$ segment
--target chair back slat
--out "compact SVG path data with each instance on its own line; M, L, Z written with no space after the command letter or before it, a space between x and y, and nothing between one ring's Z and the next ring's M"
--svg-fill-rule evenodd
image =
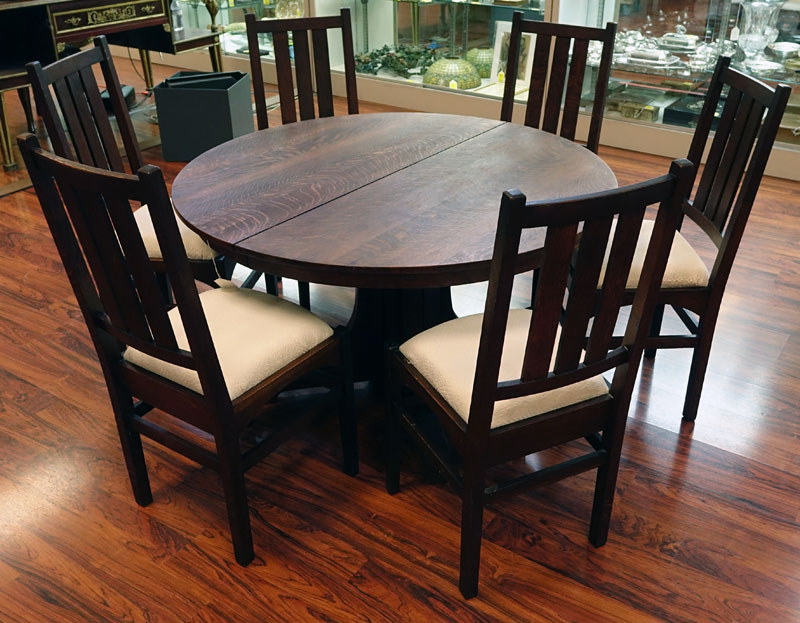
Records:
M716 201L709 201L704 212L715 225L719 231L723 231L736 195L742 181L764 115L765 107L753 101L751 106L742 106L740 110L741 124L737 118L731 139L737 136L738 140L729 140L722 163L722 168L728 171L727 177L718 192L716 188L712 189L711 197L719 197ZM717 179L721 179L718 174Z
M552 38L544 35L539 35L536 39L530 85L525 116L525 125L539 129L545 94L547 89L548 70L552 44ZM512 56L511 46L510 48L505 90L515 91L515 83L518 76L518 52ZM512 36L512 40L516 43L517 51L521 47L519 38ZM504 120L511 121L510 117Z
M743 98L743 92L732 88L729 92L717 128L714 140L711 145L705 167L696 191L694 200L695 204L702 206L706 205L711 188L719 171L724 152L738 109ZM698 159L702 157L702 150L695 155Z
M282 123L285 124L297 121L295 101L294 100L294 85L292 71L292 65L289 46L288 31L273 32L273 44L275 56Z
M328 44L327 31L322 29L315 29L311 31L312 33L312 39L314 51L314 63L319 117L328 117L333 116L334 112L333 107L333 95L330 71L329 70L330 64Z
M127 107L105 37L101 36L94 39L95 47L77 53L43 68L38 62L28 63L28 73L39 111L42 116L56 154L88 165L124 173L124 161L107 112L93 71L95 67L101 70L130 169L134 171L142 166L141 154ZM62 116L67 128L66 134L61 122ZM54 100L50 87L56 95Z
M73 99L71 91L65 77L54 82L52 86L68 130L75 159L87 165L93 165L93 156L79 118ZM69 147L65 145L59 150L65 152ZM58 117L54 110L56 123L58 121ZM69 157L66 153L64 157Z
M575 267L562 320L561 337L553 370L557 374L576 368L582 358L587 330L592 313L592 305L587 305L585 301L590 301L595 293L612 225L612 219L605 218L599 220L587 221L584 226L573 264Z
M578 223L548 228L544 247L544 261L541 268L534 301L530 327L520 379L527 381L545 376L550 369L550 362L554 347L555 337L558 330L566 284L569 276L570 259L574 251Z
M738 107L728 136L718 136L722 149L722 156L716 168L704 207L703 212L713 223L720 204L722 194L730 176L734 173L732 166L741 148L745 149L749 157L749 149L742 143L750 115L755 106L755 100L744 94ZM738 185L739 179L734 181ZM715 135L715 143L718 137Z
M121 308L124 303L120 302L115 292L113 281L105 268L106 262L114 263L115 258L104 258L102 254L102 239L96 240L92 231L91 222L94 210L90 204L94 198L84 192L75 197L76 191L69 187L64 187L61 191L62 199L76 236L85 257L85 262L97 286L99 297L112 323L128 332L128 327L124 320L124 314ZM101 228L101 223L95 223L95 229ZM102 216L97 218L102 221Z
M702 160L708 137L717 115L717 108L724 85L722 77L730 64L730 57L720 56L717 62L707 93L705 102L693 134L692 140L687 157L691 162L699 164ZM723 122L724 117L718 121L718 130ZM696 168L694 174L696 179L700 169Z
M565 37L556 37L550 65L550 74L547 90L542 129L553 134L558 134L559 122L561 107L569 64L569 55L571 40Z
M674 161L668 175L628 187L585 196L550 202L527 203L518 191L505 193L501 207L467 427L467 434L478 442L490 429L495 402L556 389L614 369L611 393L615 399L628 399L633 386L633 377L644 343L683 202L691 187L693 165L686 160ZM519 378L498 382L510 304L510 284L513 279L523 229L546 227L545 245ZM614 323L624 302L623 294L646 208L659 203L658 213L622 346L610 351ZM606 275L599 299L596 291L604 264ZM600 316L589 327L591 317L598 308ZM566 306L560 331L559 323L565 298ZM575 272L570 275L570 263L575 256ZM583 353L589 330L589 353Z
M614 330L626 287L644 214L643 210L619 215L614 227L614 234L608 253L608 262L603 277L603 283L597 303L584 359L587 365L600 361L606 357L614 334Z
M294 63L300 116L300 120L315 119L314 93L312 75L310 51L307 31L293 31Z
M108 195L105 199L109 216L132 278L131 285L135 285L135 294L139 297L149 332L141 329L141 335L145 340L151 337L155 343L167 349L174 350L178 348L172 327L166 314L162 312L164 305L163 295L155 278L155 273L151 268L149 258L128 200Z
M92 149L103 154L99 161L107 163L105 165L95 164L101 168L108 168L115 171L124 172L124 166L120 152L117 146L112 127L106 111L94 73L88 66L77 72L90 110L92 122L90 126L97 134L98 144Z
M253 14L245 16L249 43L251 71L259 130L268 127L261 58L258 49L258 34L271 33L273 38L282 123L291 123L297 121L293 75L296 79L298 105L301 120L333 116L333 94L327 30L340 29L342 34L348 114L358 113L358 108L351 21L349 9L341 9L339 16L316 17L259 21ZM288 32L291 32L294 49L294 69L289 51ZM314 104L315 94L317 103L316 110Z
M609 23L605 29L549 23L523 19L522 13L518 11L513 15L503 101L501 108L501 121L511 121L516 82L519 78L521 39L525 34L532 34L536 37L524 124L560 135L574 141L588 61L590 42L597 41L602 42L602 51L598 68L587 145L592 151L597 151L609 78L616 28L615 24Z
M91 161L85 163L99 168L110 169L109 162L104 149L99 131L93 115L80 73L76 72L65 77L72 105L79 121L79 127L76 131L80 133L85 139Z
M573 46L572 61L569 67L569 74L566 91L560 135L569 140L574 140L577 127L578 114L583 87L584 77L586 69L589 40L575 39Z

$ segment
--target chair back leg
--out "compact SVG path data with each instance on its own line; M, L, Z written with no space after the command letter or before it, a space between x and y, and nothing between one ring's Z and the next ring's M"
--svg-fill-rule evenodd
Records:
M124 409L114 404L115 419L131 486L135 501L141 506L148 506L153 500L140 434L132 429L128 421L128 414L133 412L133 405L131 401Z
M661 327L663 322L663 318L665 310L665 305L662 303L656 305L651 322L649 337L653 338L660 336ZM657 349L655 348L648 348L644 350L644 357L650 359L655 358Z

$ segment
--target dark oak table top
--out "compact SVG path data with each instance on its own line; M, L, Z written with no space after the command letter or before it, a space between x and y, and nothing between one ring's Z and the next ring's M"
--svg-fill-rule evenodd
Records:
M500 201L503 190L518 188L531 200L559 198L617 187L615 175L599 157L581 146L551 134L515 124L465 116L418 113L389 113L343 116L293 123L241 137L212 149L189 163L176 178L171 193L179 215L215 248L252 267L286 276L320 283L375 288L440 287L487 279ZM529 231L521 243L520 271L534 267L544 239L543 231Z

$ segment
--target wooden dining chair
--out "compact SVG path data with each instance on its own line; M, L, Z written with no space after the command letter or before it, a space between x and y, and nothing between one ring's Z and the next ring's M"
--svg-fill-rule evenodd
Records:
M328 30L340 29L343 49L345 87L349 114L358 114L358 103L350 10L342 7L339 16L331 16L268 20L259 21L253 13L245 16L258 129L268 129L267 106L258 40L258 35L271 34L274 50L282 124L286 124L298 121L298 107L300 120L328 117L334 116L332 82L328 43Z
M27 64L28 75L39 113L42 117L54 151L58 155L87 165L124 173L125 167L93 70L96 65L101 69L112 112L116 119L130 173L135 172L143 165L142 155L105 36L94 38L94 47L69 56L44 67L37 61ZM218 277L229 278L235 265L218 254L195 233L178 220L181 237L195 278L212 286ZM148 206L142 206L134 216L143 238L148 255L158 273L162 288L168 289L162 251L155 234Z
M290 302L262 292L225 286L199 294L160 169L147 165L134 176L87 166L47 153L29 133L18 138L23 157L97 353L109 393L135 499L142 507L153 501L141 440L141 434L220 474L236 560L246 566L254 557L244 473L315 416L328 409L339 409L345 473L356 474L358 465L348 342L344 331L335 331L310 312ZM157 286L153 265L131 209L130 201L149 204L155 234L164 252L163 266L169 276L177 306L170 309ZM292 383L318 370L329 390L300 410L287 399L289 411L284 414L273 399ZM267 435L261 426L243 441L246 426L257 421L269 405L272 429ZM148 417L156 410L171 416L169 423ZM213 440L212 446L200 442L209 435Z
M387 490L394 494L399 488L398 430L401 423L455 486L462 498L460 590L467 599L477 594L483 506L514 491L555 481L591 469L598 469L589 536L591 543L599 547L606 542L626 420L639 362L682 201L691 184L692 164L675 160L668 175L628 187L576 198L528 203L519 191L507 191L502 198L484 313L451 320L415 336L389 353L389 448L387 463ZM541 271L532 309L509 309L521 235L533 227L547 227ZM623 344L609 349L646 206L661 203ZM586 452L562 462L500 482L490 482L489 468L584 437L588 443ZM419 401L434 413L449 443L440 444L420 417ZM597 282L608 243L612 246L602 293L593 322L591 316ZM569 262L577 243L577 262L571 274ZM565 292L568 296L563 324L559 324ZM614 371L610 386L601 374ZM409 400L402 388L409 388L416 401ZM613 218L619 221L612 235ZM583 341L589 327L588 346Z
M271 34L274 50L282 125L298 121L298 106L300 120L304 120L334 116L331 70L328 45L328 30L341 29L346 96L349 114L358 114L358 103L350 10L342 7L339 16L330 16L258 21L254 14L245 15L258 130L268 129L267 106L258 40L259 35ZM300 304L310 309L310 285L301 281L298 285ZM293 76L293 66L296 79L296 90ZM298 104L294 104L296 91Z
M682 417L690 422L696 418L716 324L724 292L791 90L787 85L769 86L730 67L730 58L722 56L718 61L690 148L688 160L700 163L723 93L727 90L708 157L693 198L684 202L681 214L694 222L718 250L710 272L695 250L679 231L676 236L661 288L650 334L644 356L653 357L658 348L692 348L693 352ZM628 300L632 299L652 223L645 223L640 239L634 269L628 282ZM683 334L660 334L665 305L672 307L688 331Z
M519 75L523 35L535 35L534 47L526 53L533 54L532 68L524 121L525 125L559 135L574 141L584 87L590 43L596 40L602 44L601 58L597 69L590 123L586 147L594 152L598 150L616 31L616 24L609 22L605 29L545 22L524 19L521 10L513 14L501 112L501 121L511 121L517 82Z

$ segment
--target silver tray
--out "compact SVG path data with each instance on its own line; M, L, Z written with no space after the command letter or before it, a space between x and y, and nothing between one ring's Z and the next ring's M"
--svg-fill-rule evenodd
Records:
M653 68L671 68L682 65L684 64L678 56L670 55L662 60L655 60L640 58L633 58L626 55L620 55L614 59L615 63L622 65L626 65Z
M687 41L674 40L665 35L656 39L659 47L666 50L684 53L689 53L693 52L697 49L699 42L699 37L690 37Z

